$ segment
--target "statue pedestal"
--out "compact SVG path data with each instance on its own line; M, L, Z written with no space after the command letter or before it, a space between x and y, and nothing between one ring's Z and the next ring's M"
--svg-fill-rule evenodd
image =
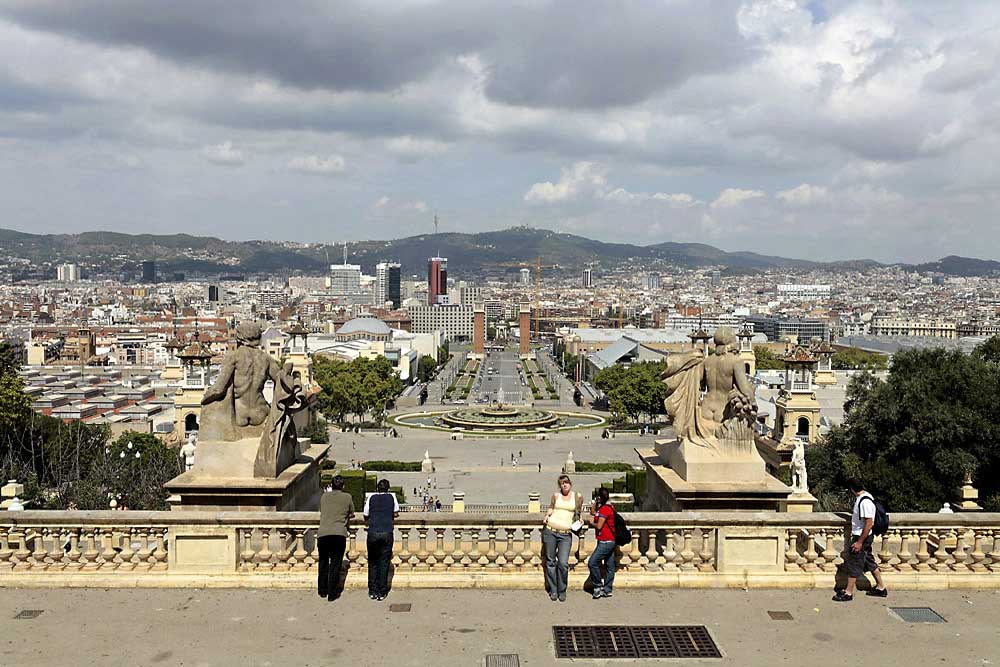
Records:
M635 449L646 466L647 484L642 507L643 511L702 511L706 510L737 511L811 511L816 499L810 495L797 494L793 489L767 473L762 459L755 449L744 448L739 452L721 456L705 448L672 440L657 440L655 449Z
M273 478L254 477L254 465L259 443L259 438L248 438L232 442L218 441L199 441L194 468L169 481L165 486L170 495L171 510L222 511L305 511L316 510L321 492L319 464L326 456L329 445L310 445L308 440L300 441L298 445L306 450L296 455L294 461Z

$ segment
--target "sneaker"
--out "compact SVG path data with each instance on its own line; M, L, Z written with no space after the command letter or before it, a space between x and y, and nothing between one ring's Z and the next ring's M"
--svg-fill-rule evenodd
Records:
M369 593L368 597L372 600L376 600L377 598L377 596L375 594Z
M566 602L566 595L564 594L562 594L558 596L558 601L561 602Z
M888 596L888 592L886 588L879 589L877 588L872 588L867 591L866 595L872 597L887 598Z
M549 594L550 600L554 602L558 600L558 598L556 594L551 593Z
M611 590L607 590L603 593L603 597L608 598L609 598L613 597L613 593Z
M853 601L853 595L849 595L842 591L838 591L836 595L832 599L833 601L838 602L848 602Z
M595 590L592 596L592 599L596 600L606 596L605 595L602 591L599 591Z

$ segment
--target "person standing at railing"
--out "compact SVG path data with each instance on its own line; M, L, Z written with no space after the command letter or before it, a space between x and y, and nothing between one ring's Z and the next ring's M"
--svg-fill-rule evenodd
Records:
M332 481L332 491L323 494L320 501L320 525L317 537L319 555L318 574L318 592L321 597L326 597L330 601L334 600L348 535L348 523L355 513L355 509L352 496L343 491L345 483L341 475L336 475Z
M564 474L558 477L558 492L552 494L549 508L543 521L543 542L546 554L545 571L546 590L552 601L565 602L568 577L568 560L572 545L572 532L576 523L576 528L583 526L579 522L582 506L582 495L572 492L572 483L569 477Z
M376 484L376 493L371 494L366 498L363 514L367 530L368 576L369 599L382 601L388 596L388 573L394 540L394 519L398 517L399 511L398 501L390 491L389 480L383 479Z
M602 487L597 490L597 494L592 507L592 522L594 526L597 543L595 548L588 561L591 582L593 586L593 599L599 599L603 597L611 597L616 565L615 558L616 543L615 542L614 509L609 500L610 494L608 488ZM605 571L602 577L602 567Z

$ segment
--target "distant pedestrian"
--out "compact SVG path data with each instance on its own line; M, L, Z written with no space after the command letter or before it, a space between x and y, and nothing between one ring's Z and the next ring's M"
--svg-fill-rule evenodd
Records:
M609 500L610 493L607 488L602 487L597 490L597 495L592 507L592 521L594 526L597 543L588 561L591 582L593 586L592 596L594 600L604 597L612 597L612 591L615 574L615 540L614 509Z
M848 486L855 496L851 520L851 541L847 551L846 567L848 575L848 582L845 590L837 591L832 600L839 602L852 602L858 577L863 577L865 572L871 572L876 580L877 587L868 591L868 595L885 598L889 595L872 552L874 519L876 515L876 505L873 496L864 489L863 484L858 478L851 478L848 482Z
M519 450L518 457L518 458L522 458L523 456L523 450Z
M390 485L387 479L381 479L376 486L376 493L367 496L363 512L367 530L368 572L369 599L382 601L388 594L388 573L393 544L394 519L399 515L399 505L394 495L389 492Z
M440 512L442 508L442 503L440 499L440 497L438 497L435 502L435 511Z
M541 473L542 471L542 466L540 462L538 464L538 472Z
M552 601L565 601L568 577L568 560L572 545L572 531L581 514L582 506L582 495L572 491L572 483L569 477L564 474L558 477L558 491L552 494L548 510L543 521L544 527L542 537L545 550L545 575L546 589Z
M332 491L322 494L320 501L320 525L317 535L319 556L318 573L318 595L334 601L348 535L348 525L355 512L353 497L344 491L344 480L339 474L332 479Z

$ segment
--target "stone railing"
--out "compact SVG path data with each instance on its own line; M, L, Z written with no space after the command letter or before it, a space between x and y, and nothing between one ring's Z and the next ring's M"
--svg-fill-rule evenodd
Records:
M316 544L317 513L85 512L25 511L0 513L0 586L193 586L310 587L314 582L318 554ZM625 513L633 534L632 542L618 551L616 587L832 587L842 563L848 521L842 515L825 513L707 513ZM405 513L398 518L393 561L393 585L415 587L458 587L527 588L542 587L541 514ZM876 542L876 551L889 585L898 588L1000 588L1000 514L892 514L893 528ZM364 526L351 525L346 557L348 587L366 586L367 557ZM570 557L571 583L579 587L587 577L586 561L596 544L590 531L575 541Z

